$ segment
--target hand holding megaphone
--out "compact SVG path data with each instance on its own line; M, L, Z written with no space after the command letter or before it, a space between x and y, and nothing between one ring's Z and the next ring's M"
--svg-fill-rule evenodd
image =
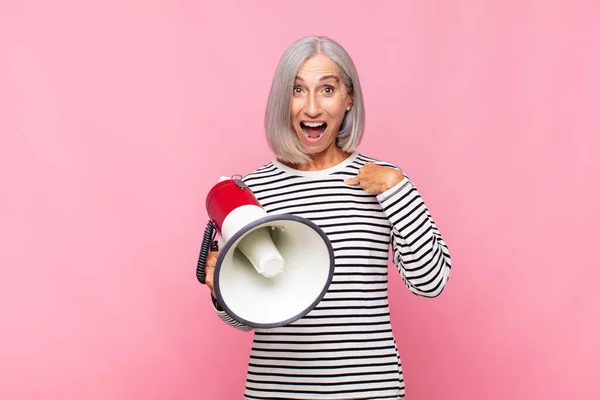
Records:
M214 272L218 257L220 253L220 250L214 251L209 252L206 260L205 273L205 283L210 289L212 295L215 300L217 298L214 286Z

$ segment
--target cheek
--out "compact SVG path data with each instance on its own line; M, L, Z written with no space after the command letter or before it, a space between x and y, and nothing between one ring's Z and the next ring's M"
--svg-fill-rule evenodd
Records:
M327 109L333 114L338 115L343 109L344 111L347 103L347 97L342 95L338 94L336 96L329 98L323 99L322 104L326 105Z
M291 104L291 112L292 118L296 118L298 114L302 108L303 107L303 103L302 99L293 97Z
M337 102L332 102L332 103L328 105L327 109L329 114L337 120L340 120L337 122L341 123L341 121L344 117L346 110L346 106L340 102L339 101Z

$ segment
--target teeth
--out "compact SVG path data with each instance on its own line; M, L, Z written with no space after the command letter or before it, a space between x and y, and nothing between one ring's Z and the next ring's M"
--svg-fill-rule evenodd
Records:
M303 122L304 125L308 127L313 127L313 128L321 126L325 123L321 122Z

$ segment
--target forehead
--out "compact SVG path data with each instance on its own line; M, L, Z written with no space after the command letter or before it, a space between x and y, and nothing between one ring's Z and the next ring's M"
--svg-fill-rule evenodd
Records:
M306 60L298 72L296 76L304 80L319 80L321 77L334 75L332 76L339 78L339 70L334 62L329 57L319 54Z

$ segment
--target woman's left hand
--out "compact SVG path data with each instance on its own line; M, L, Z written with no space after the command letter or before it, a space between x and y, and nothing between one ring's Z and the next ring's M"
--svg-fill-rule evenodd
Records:
M361 168L360 168L357 175L346 179L345 182L349 185L355 185L359 184L364 190L370 194L375 195L381 194L401 182L404 178L403 174L398 170L388 167L380 166L370 162L368 162Z

